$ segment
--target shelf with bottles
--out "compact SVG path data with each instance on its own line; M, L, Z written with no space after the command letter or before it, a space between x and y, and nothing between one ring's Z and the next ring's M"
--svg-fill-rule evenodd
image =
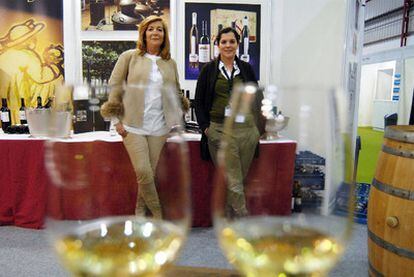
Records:
M28 134L29 130L27 122L25 102L24 98L21 98L20 107L18 111L18 119L13 122L12 117L12 110L8 108L8 103L6 98L2 98L2 106L0 110L1 114L1 128L4 134Z
M299 190L301 195L301 202L302 208L318 208L321 206L324 195L325 183L325 159L322 157L310 151L300 151L296 156L295 164L294 181L297 187L296 190Z
M197 134L201 133L201 131L197 122L195 112L195 100L191 98L190 97L190 90L182 90L182 92L185 96L190 102L190 106L189 109L184 115L183 122L184 120L185 131L188 133L192 133Z

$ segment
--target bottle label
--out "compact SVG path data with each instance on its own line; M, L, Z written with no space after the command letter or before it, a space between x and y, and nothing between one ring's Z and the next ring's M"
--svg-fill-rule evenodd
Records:
M205 63L210 62L210 45L208 44L200 44L199 47L199 62L201 63Z
M85 110L79 110L77 111L76 112L76 122L86 122L87 120L87 111Z
M195 63L198 62L198 55L196 54L190 54L189 56L189 60L191 63Z
M22 120L27 120L25 111L19 111L19 119Z
M1 112L1 121L5 123L7 122L11 122L10 121L9 113L7 112Z

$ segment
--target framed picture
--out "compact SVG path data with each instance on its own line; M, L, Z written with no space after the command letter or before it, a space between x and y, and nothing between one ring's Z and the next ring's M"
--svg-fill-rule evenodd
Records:
M82 41L82 71L83 79L89 82L93 80L101 84L106 83L109 79L116 62L117 62L119 55L123 52L127 50L136 48L136 41Z
M230 1L227 3L223 1L214 1L195 0L191 1L183 1L182 6L184 17L182 24L178 23L178 25L183 27L183 54L182 61L185 80L196 80L202 67L208 62L218 57L219 53L215 39L220 29L227 27L233 27L240 34L241 40L237 55L240 59L250 63L258 79L263 79L262 73L265 71L268 65L262 62L265 48L262 41L269 41L268 33L265 34L263 30L263 23L268 14L266 11L270 10L266 1Z
M170 0L155 0L149 1L127 0L120 1L112 0L80 0L81 18L81 29L84 31L135 31L142 20L151 15L156 15L162 17L168 25L170 21Z

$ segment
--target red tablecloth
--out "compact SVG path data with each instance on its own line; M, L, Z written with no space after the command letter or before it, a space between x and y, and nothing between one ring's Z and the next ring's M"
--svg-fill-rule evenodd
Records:
M44 141L31 139L19 140L0 139L0 225L13 225L30 228L42 228L46 211L47 193L57 196L65 195L65 197L55 197L56 202L50 204L47 210L62 219L77 219L88 218L97 214L89 215L84 205L92 205L98 208L99 215L111 215L134 214L137 187L134 173L127 154L121 142L110 142L100 141L67 143L61 151L69 151L72 155L66 156L79 160L78 166L84 172L84 167L88 167L88 174L83 178L92 178L94 185L90 188L94 193L82 193L85 188L80 188L76 190L52 186L45 168L44 159ZM254 160L248 177L251 181L250 186L246 188L246 196L254 195L254 184L255 176L268 179L272 184L272 192L267 197L258 202L253 200L248 201L249 209L256 210L264 209L258 203L268 203L275 214L289 214L291 209L291 193L294 169L295 149L295 142L282 142L260 145L260 157ZM189 144L193 226L198 227L206 227L211 226L211 199L214 168L211 162L201 161L199 153L199 142L190 140ZM109 159L115 160L116 167L105 167L105 162ZM67 176L79 176L74 167L71 172L67 172ZM82 160L88 161L82 164Z

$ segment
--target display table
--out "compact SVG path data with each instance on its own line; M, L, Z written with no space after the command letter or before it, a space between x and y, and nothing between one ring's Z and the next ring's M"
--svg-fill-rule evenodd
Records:
M46 211L46 203L47 195L55 193L66 197L56 197L56 203L50 203L48 210L64 219L84 219L89 217L81 207L87 203L98 206L100 215L125 215L134 213L137 188L136 179L126 151L119 136L111 136L106 132L95 132L76 135L64 141L68 144L67 150L76 158L78 153L90 153L91 158L84 166L88 167L88 175L84 178L94 178L93 198L88 198L91 194L81 193L81 190L66 190L52 185L45 167L44 147L45 141L41 139L31 138L27 135L0 135L0 225L13 225L30 228L42 228ZM293 140L282 140L270 141L262 141L260 145L260 156L253 161L248 177L251 181L246 193L247 197L250 193L254 194L254 184L255 176L267 179L272 185L272 189L263 202L271 205L275 213L282 215L290 214L291 208L291 195L294 170L295 150L296 144ZM189 149L191 178L193 227L206 227L211 226L211 206L212 184L214 172L213 163L200 160L199 141L199 135L185 135ZM102 171L108 157L115 166ZM257 203L247 202L252 210L261 210ZM76 168L67 174L78 174Z

